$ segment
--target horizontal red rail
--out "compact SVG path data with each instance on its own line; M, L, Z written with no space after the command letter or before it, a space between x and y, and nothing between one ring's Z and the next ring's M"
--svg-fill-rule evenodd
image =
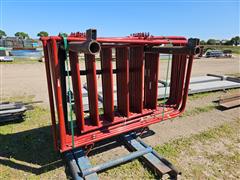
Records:
M140 44L153 44L157 45L162 44L177 44L175 45L183 44L187 44L187 39L179 37L174 38L172 37L168 37L148 39L138 39L134 37L135 38L124 37L126 38L97 38L96 40L100 43L123 43ZM58 36L51 36L49 37L43 37L40 39L44 40L42 41L51 39L58 40L56 41L62 40L62 38ZM67 40L70 41L85 41L86 39L87 38L73 37L68 37Z

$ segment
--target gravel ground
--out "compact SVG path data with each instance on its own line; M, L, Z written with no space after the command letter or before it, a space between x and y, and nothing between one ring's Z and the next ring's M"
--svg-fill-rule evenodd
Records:
M3 63L5 64L0 64L1 78L0 88L1 92L0 96L5 98L9 97L20 96L31 95L35 96L35 101L43 101L44 105L48 104L48 100L47 85L45 71L44 63L17 64L9 64ZM216 59L208 58L196 59L193 65L192 76L196 76L205 75L208 73L224 75L222 74L230 74L239 73L240 65L240 56L234 58L228 59ZM167 61L163 60L160 64L160 75L159 79L165 79L166 69L167 65ZM98 68L100 66L99 61L97 63ZM86 81L83 79L83 83ZM99 78L99 84L101 81ZM84 67L84 64L81 65Z

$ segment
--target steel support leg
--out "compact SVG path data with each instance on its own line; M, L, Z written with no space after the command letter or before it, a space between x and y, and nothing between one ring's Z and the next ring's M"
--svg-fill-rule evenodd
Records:
M127 147L133 151L129 154L118 158L92 167L88 158L84 153L83 149L75 149L65 154L65 158L69 167L71 174L73 178L78 180L85 179L92 180L98 179L97 173L116 166L138 158L143 161L155 172L161 177L165 174L169 175L171 179L177 179L177 176L179 173L173 165L168 161L164 158L159 156L157 152L153 150L153 149L138 138L135 137L134 133L130 133L132 134L122 135L121 137Z

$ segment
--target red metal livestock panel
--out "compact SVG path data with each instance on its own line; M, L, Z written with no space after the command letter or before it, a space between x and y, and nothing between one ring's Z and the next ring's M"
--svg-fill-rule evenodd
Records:
M198 46L199 40L173 36L166 37L162 36L151 36L145 33L139 33L124 37L96 38L96 30L88 30L87 33L78 33L72 34L66 38L60 36L42 37L44 51L50 106L55 147L62 152L72 149L74 143L74 147L86 146L103 139L148 126L161 121L179 116L185 109L192 66L193 57L199 50ZM157 103L158 91L159 67L161 65L159 58L161 53L172 54L170 95L165 105ZM67 89L72 91L73 96L74 122L77 126L69 126L69 113L71 105L67 99ZM84 112L82 86L85 75L88 93L88 98L89 112ZM102 100L99 101L99 92L102 88ZM70 61L70 67L64 64L66 61ZM101 75L102 81L98 81L97 75ZM66 75L71 80L66 84ZM57 119L55 115L54 107L56 104ZM116 93L116 103L114 103L114 93ZM85 71L80 67L85 64ZM116 68L114 69L112 64L116 64ZM103 108L98 107L100 102ZM163 46L169 44L174 46ZM113 91L116 85L116 92ZM66 49L66 39L68 47Z

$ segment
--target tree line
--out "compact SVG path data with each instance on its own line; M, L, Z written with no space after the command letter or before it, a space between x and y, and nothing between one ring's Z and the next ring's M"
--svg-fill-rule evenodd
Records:
M200 43L202 45L239 45L240 43L240 37L238 36L236 36L234 37L229 40L223 40L211 39L206 40L208 41L201 40ZM23 32L16 32L15 35L15 37L18 37L24 39L28 39L29 37L29 35L27 33ZM45 37L49 35L48 32L44 31L40 31L37 35L39 37ZM8 35L2 30L0 30L0 38L5 37ZM67 34L65 33L61 33L64 34L66 36Z
M233 37L229 40L223 40L211 39L206 40L208 41L201 40L200 43L202 45L239 45L240 43L240 37L238 36L234 36L236 37Z
M15 35L15 37L18 37L22 39L29 39L30 38L28 34L29 33L21 32L16 32ZM37 33L37 36L40 37L45 37L49 35L48 32L44 31L39 31L41 32ZM8 35L4 32L6 31L0 30L0 38L6 37ZM65 36L68 34L66 33L61 33Z

